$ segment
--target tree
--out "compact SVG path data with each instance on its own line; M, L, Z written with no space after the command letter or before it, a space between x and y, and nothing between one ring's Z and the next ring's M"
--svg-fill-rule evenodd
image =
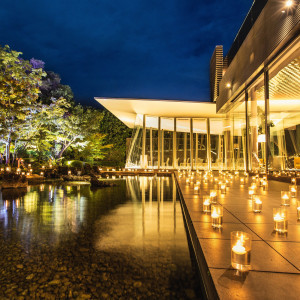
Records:
M0 122L0 134L1 142L5 144L6 163L10 164L10 157L11 145L16 136L26 121L26 118L34 108L37 102L38 96L40 92L39 88L43 76L45 76L45 73L41 67L40 61L34 59L30 62L21 58L21 52L13 51L7 45L3 47L0 46Z
M89 107L85 108L80 105L76 105L63 113L57 114L51 118L52 125L56 129L51 131L55 133L55 141L52 150L54 158L58 160L62 158L63 154L71 145L73 149L83 150L91 141L88 139L93 135L99 133L99 124L102 118L102 113L98 110Z
M126 139L131 137L132 129L129 128L111 113L107 110L103 110L103 117L100 123L100 128L102 133L107 134L104 140L104 144L114 144L108 151L106 157L106 163L114 165L124 165L126 156Z
M59 75L51 71L46 71L47 75L43 78L42 83L40 88L41 92L39 96L39 101L40 99L43 104L51 104L51 99L56 98L54 99L58 99L61 97L65 99L69 102L73 104L75 104L73 100L74 96L70 86L61 84L61 79Z
M90 136L87 139L88 142L86 147L81 151L80 150L74 158L76 159L80 159L94 163L96 161L98 161L104 159L107 153L107 150L113 147L113 145L111 144L104 144L104 140L106 136L105 134L99 133L95 133Z

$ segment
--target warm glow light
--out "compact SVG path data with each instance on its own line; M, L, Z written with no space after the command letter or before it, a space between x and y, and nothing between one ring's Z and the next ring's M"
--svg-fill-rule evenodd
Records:
M264 134L260 134L259 136L258 134L258 138L257 141L261 143L264 142L266 142L266 135Z
M277 213L274 217L274 221L283 221L284 220L284 216L283 216L279 213Z
M242 239L240 240L238 240L235 246L232 247L232 249L235 253L240 254L245 254L246 252L246 250L244 246L243 247L243 243Z
M288 2L287 0L285 6L288 7L290 7L294 4L292 0L288 0Z
M229 83L227 83L226 86L227 88L231 88L231 84Z

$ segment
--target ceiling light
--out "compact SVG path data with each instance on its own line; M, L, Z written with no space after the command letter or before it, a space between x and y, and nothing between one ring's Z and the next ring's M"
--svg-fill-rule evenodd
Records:
M292 0L288 0L288 2L287 0L285 6L288 7L290 7L294 4Z

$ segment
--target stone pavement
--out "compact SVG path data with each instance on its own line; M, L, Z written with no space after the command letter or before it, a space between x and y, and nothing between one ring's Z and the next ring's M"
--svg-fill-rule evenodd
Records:
M239 175L234 176L226 189L226 194L221 194L218 190L218 203L224 207L223 225L221 229L212 229L210 214L203 213L203 195L209 195L210 189L217 189L216 182L205 183L199 174L195 174L193 181L201 180L200 193L194 192L194 186L186 183L187 173L180 178L179 173L175 173L186 221L204 284L205 293L208 298L233 299L300 299L300 223L297 219L296 200L300 197L291 200L291 204L288 208L288 234L279 234L274 231L273 208L280 207L281 199L281 190L289 190L289 184L276 181L269 181L269 190L264 192L260 186L255 193L261 195L262 205L262 213L253 213L252 208L252 203L248 195L248 187L252 181L249 176L244 186L240 185ZM251 265L251 271L244 273L234 270L231 266L231 246L230 235L231 231L241 231L251 234L252 238ZM214 172L215 177L219 175Z

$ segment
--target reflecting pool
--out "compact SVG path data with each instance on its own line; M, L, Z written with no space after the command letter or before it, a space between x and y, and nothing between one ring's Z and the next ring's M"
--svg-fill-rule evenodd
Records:
M35 298L122 299L198 299L197 282L191 264L189 249L180 204L176 196L176 188L172 178L127 177L116 180L116 186L93 190L89 185L75 184L45 184L30 186L24 190L3 190L0 194L0 242L1 264L0 298L18 298L31 299Z

